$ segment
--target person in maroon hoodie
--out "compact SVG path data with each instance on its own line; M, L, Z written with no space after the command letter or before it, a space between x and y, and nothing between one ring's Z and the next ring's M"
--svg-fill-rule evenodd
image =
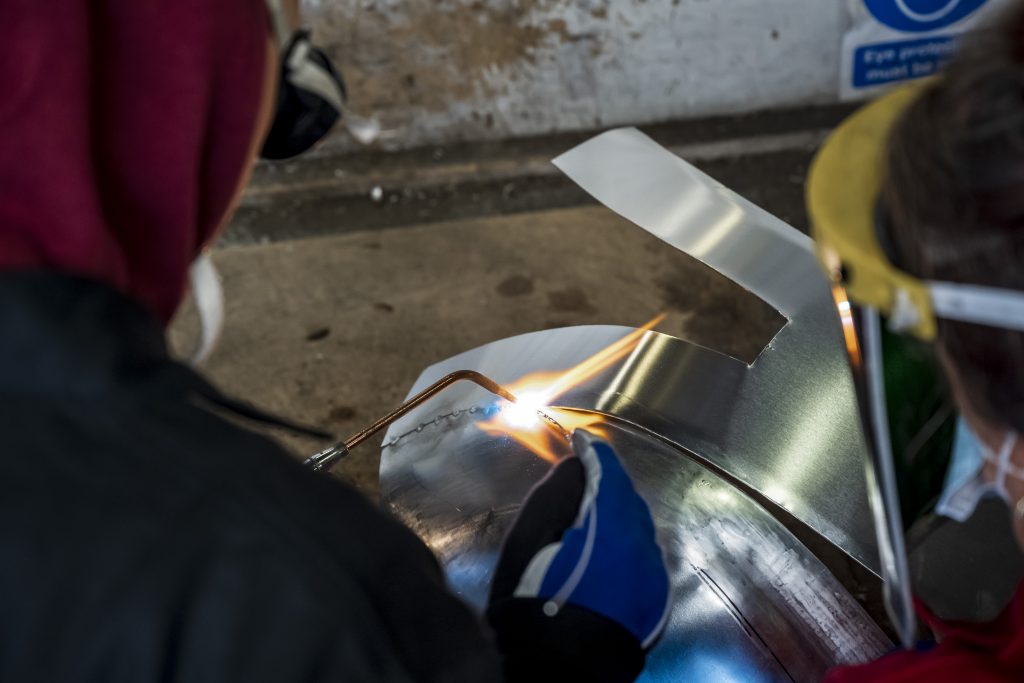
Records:
M5 0L0 3L0 613L0 681L21 683L222 681L466 682L567 680L633 681L665 622L669 580L649 512L609 448L577 434L579 457L566 457L528 501L509 537L492 594L487 627L448 590L437 559L415 535L337 479L312 472L264 436L240 427L238 418L288 425L222 394L166 351L165 327L182 301L190 264L228 220L257 155L279 159L301 153L321 138L344 111L344 86L327 59L294 24L296 0ZM598 525L596 510L610 504L617 508Z
M939 76L888 95L865 107L834 133L813 166L809 180L809 207L823 261L847 289L851 301L887 311L890 326L933 341L961 415L952 460L936 512L962 521L972 513L980 497L999 496L1007 503L1018 542L1024 547L1024 442L1017 435L1024 432L1024 19L1024 4L1018 2L1008 12L966 38L951 63ZM915 649L897 651L866 665L836 669L826 677L827 683L900 683L912 681L992 683L1024 680L1024 584L1001 615L991 623L943 622L918 603L918 614L935 632L937 643Z

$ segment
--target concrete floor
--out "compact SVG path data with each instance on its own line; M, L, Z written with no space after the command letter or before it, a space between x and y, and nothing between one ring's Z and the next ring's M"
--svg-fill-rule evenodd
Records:
M468 143L394 153L371 149L343 155L315 152L296 161L259 165L238 214L214 254L224 279L228 309L226 333L206 369L223 390L271 410L348 436L399 404L425 366L481 344L525 332L588 323L639 325L661 312L670 313L660 330L750 361L783 323L776 313L746 291L599 206L551 165L548 160L592 135L595 131L502 142ZM806 229L802 187L808 161L827 130L848 113L848 107L818 107L646 126L644 132L736 191L801 229ZM376 494L378 449L368 444L335 472L372 496ZM195 331L194 314L186 307L172 333L172 342L184 350ZM319 444L284 439L297 454L308 454Z
M227 321L222 339L206 370L224 390L277 413L319 425L346 437L398 405L424 367L467 349L508 336L562 326L599 323L637 326L663 311L669 314L659 330L750 361L784 323L773 309L727 279L601 207L584 207L472 219L254 245L229 246L214 252L226 289ZM372 496L376 495L380 439L356 452L334 472ZM172 332L172 344L186 349L195 330L194 315L187 306ZM298 456L317 450L318 444L282 438Z

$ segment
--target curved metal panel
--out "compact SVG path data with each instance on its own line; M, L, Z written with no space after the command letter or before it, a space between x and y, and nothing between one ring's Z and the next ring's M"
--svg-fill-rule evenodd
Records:
M598 399L580 400L572 393L561 400L562 405L595 410L633 420L717 465L785 508L869 568L877 572L877 543L870 518L864 473L866 453L839 323L828 285L815 260L810 239L740 197L636 131L627 128L606 133L559 157L555 163L604 204L677 248L703 261L778 309L789 321L751 366L664 335L649 333L634 353L612 371L592 380L580 390ZM455 369L475 369L506 383L532 371L568 368L625 333L622 328L587 327L548 331L494 343L430 367L416 384L415 391ZM631 406L643 406L642 416Z
M868 511L864 472L865 453L853 387L834 304L807 237L742 199L636 131L622 129L596 137L555 162L601 202L677 248L705 262L777 308L789 321L752 364L666 335L648 332L628 356L557 398L560 407L600 413L612 417L611 437L650 505L672 565L676 599L668 633L651 656L644 680L817 680L828 666L878 655L888 647L886 639L835 579L778 521L729 483L740 482L782 507L869 568L877 570L877 545ZM504 534L531 483L542 477L548 466L508 439L485 435L473 425L499 403L480 388L467 386L442 394L390 427L380 463L383 499L438 552L454 586L475 606L482 606ZM593 326L545 331L495 342L450 358L424 371L411 394L455 370L474 370L505 384L534 372L567 370L631 332L628 328Z
M775 364L774 348L766 349L753 367L711 350L655 332L647 332L631 355L558 398L559 406L600 412L630 421L681 446L757 490L867 566L875 566L875 542L856 445L859 441L843 440L843 423L848 423L847 431L860 436L845 397L847 374L836 372L834 377L807 375L799 368L780 362L773 373L758 374L757 369ZM509 383L534 371L570 368L626 335L632 329L618 326L581 326L527 334L485 345L428 368L411 390L414 394L455 369L475 369L500 383ZM440 414L491 400L484 390L470 388L463 405L453 404L455 394L443 395L392 425L385 442ZM387 486L389 452L382 454L381 485Z
M611 441L652 510L670 569L675 599L665 635L651 653L642 681L817 681L833 665L871 659L892 646L875 624L819 561L765 510L675 447L615 421L606 427ZM429 543L442 560L452 587L470 604L482 612L502 541L530 487L543 476L549 466L507 438L487 435L475 423L495 408L491 402L480 407L446 413L387 443L382 495L399 517ZM464 388L454 404L464 404L475 391Z
M884 638L822 566L769 515L712 471L744 484L785 509L867 567L877 571L877 545L867 505L864 444L837 315L824 277L819 273L808 238L739 197L633 130L606 133L559 158L556 162L595 197L637 224L723 273L778 309L789 321L751 365L667 335L648 331L628 356L559 397L559 406L602 413L618 420L614 438L651 507L674 565L675 609L667 638L649 662L649 680L813 680L827 665L877 654ZM452 582L473 604L481 605L503 532L525 493L547 467L504 439L486 438L470 424L477 418L467 411L494 408L495 399L476 387L465 387L440 396L394 424L387 435L381 463L381 493L394 510L441 554ZM415 393L454 370L475 370L508 384L532 372L569 369L632 331L623 327L587 326L546 331L494 342L427 368L410 392ZM743 655L723 652L738 641Z

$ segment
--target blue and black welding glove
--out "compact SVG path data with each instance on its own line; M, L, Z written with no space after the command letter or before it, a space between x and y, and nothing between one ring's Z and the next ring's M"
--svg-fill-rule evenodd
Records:
M639 495L610 445L579 429L573 436L574 457L564 458L530 494L505 543L493 582L488 617L505 660L507 680L580 680L616 683L635 680L643 668L647 651L661 634L668 614L670 588L668 573L648 506Z

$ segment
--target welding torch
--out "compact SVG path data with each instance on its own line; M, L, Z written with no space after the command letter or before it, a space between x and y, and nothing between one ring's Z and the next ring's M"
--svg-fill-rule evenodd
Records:
M494 381L478 372L467 370L461 370L449 374L415 395L396 409L378 420L365 429L345 440L337 442L308 458L304 464L315 471L327 471L339 461L348 455L350 451L436 395L455 383L463 380L472 382L492 393L512 403L516 403L517 399L512 393ZM557 425L552 418L541 412L542 416L550 423ZM558 425L559 429L568 437L567 433Z

